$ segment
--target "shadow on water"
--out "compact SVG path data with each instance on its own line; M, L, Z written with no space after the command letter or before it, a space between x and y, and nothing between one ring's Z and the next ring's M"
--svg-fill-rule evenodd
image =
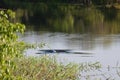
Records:
M84 52L70 49L42 49L44 50L39 50L39 52L35 54L52 54L50 53L54 54L58 54L56 53L63 54L61 53L66 54L79 54L90 55L94 53Z

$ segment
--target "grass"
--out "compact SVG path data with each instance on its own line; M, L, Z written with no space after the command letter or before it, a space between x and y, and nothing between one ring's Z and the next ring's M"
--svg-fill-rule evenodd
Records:
M117 78L120 78L120 68L118 64L115 68L113 66L113 68L109 66L107 67L102 67L100 63L98 62L92 63L88 62L87 64L87 62L78 64L73 63L65 64L62 63L57 61L56 58L57 57L50 57L46 55L45 56L37 57L23 57L18 59L17 57L15 60L14 59L16 66L16 67L12 72L13 76L14 74L14 79L17 80L117 80ZM110 74L114 74L114 76L113 76Z
M85 72L86 73L92 70L94 71L95 70L99 69L101 67L99 63L98 62L94 63L86 63L74 64L76 63L63 64L57 61L56 58L57 57L50 57L46 55L47 56L35 57L23 57L18 59L18 58L14 60L16 65L16 67L12 73L14 75L14 79L17 80L81 80L81 77L83 77L81 74Z
M53 58L46 56L42 56L44 57L36 58L33 57L17 59L15 61L17 65L14 71L13 72L13 73L17 80L18 79L20 78L22 80L77 80L77 79L79 75L79 69L78 65L74 64L70 64L72 63L65 65L64 65L58 62L57 61L55 58Z

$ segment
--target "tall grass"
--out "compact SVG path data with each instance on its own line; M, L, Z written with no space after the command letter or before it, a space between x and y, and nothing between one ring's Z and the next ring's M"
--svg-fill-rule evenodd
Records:
M57 60L55 58L46 56L42 56L44 57L37 58L33 57L17 59L15 61L17 65L14 71L13 72L13 73L16 78L16 79L27 80L76 80L78 78L79 74L79 68L77 64L70 64L72 63L65 65L64 65L61 63L57 62Z
M13 73L15 80L82 80L80 79L84 77L80 74L85 72L86 73L93 70L97 70L101 68L101 66L98 62L92 63L82 63L78 64L72 63L64 64L57 60L57 57L52 56L52 57L46 55L39 57L23 57L18 59L17 57L15 60L14 59L16 66L16 67L12 73ZM86 78L85 76L84 78Z

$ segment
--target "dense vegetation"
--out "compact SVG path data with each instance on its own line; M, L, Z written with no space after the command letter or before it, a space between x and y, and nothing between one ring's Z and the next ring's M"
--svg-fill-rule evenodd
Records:
M24 43L20 41L18 41L18 37L16 33L21 32L19 33L23 33L25 28L26 27L22 24L18 23L14 23L12 22L15 17L15 13L10 10L0 10L0 79L3 80L10 80L15 77L12 75L11 74L15 67L13 59L17 57L21 57L20 56L23 51L23 49Z
M107 4L120 3L120 1L118 0L33 0L35 1L31 0L12 0L12 2L8 0L3 0L1 1L5 4L8 3L21 2L28 2L39 3L37 2L46 3L65 3L78 4L82 4L86 5L93 4L102 5Z

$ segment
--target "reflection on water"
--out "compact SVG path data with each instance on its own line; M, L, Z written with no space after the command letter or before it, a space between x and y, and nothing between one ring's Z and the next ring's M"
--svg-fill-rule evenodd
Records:
M33 32L26 32L24 36L21 39L25 40L27 42L34 43L38 42L37 43L43 42L47 44L46 45L44 48L50 49L48 48L55 49L70 49L85 50L101 50L99 51L103 50L103 52L107 50L111 50L111 48L115 48L115 47L119 46L120 42L119 43L120 39L120 35L119 34L117 35L103 35L105 36L101 35L83 34L75 34L61 33L43 32L35 32L31 31Z
M29 29L37 31L49 31L56 32L73 33L80 33L85 34L83 33L96 34L116 34L120 33L120 22L119 24L120 18L120 10L119 10L112 8L108 8L108 9L101 7L103 8L94 8L96 7L88 8L83 8L79 6L80 7L75 6L71 5L73 6L58 5L60 6L54 5L47 5L43 4L41 5L37 5L34 7L33 7L32 11L28 9L18 9L16 10L18 18L15 20L18 20L25 23ZM36 8L37 7L39 8Z
M69 61L76 62L76 63L83 62L100 61L103 65L109 65L114 66L118 62L120 62L120 58L119 60L120 54L120 28L120 10L119 10L112 8L107 9L105 8L97 8L93 7L85 8L78 6L69 5L67 6L63 5L59 6L55 5L48 5L44 4L40 5L35 5L32 9L18 9L16 10L18 18L15 19L24 22L27 26L27 28L25 34L20 39L30 43L39 43L43 42L47 44L46 45L43 49L71 49L77 51L94 53L90 55L82 54L59 54L58 57L62 59L61 60L65 58ZM26 55L37 55L39 54L34 54L38 52L39 51L29 50Z

